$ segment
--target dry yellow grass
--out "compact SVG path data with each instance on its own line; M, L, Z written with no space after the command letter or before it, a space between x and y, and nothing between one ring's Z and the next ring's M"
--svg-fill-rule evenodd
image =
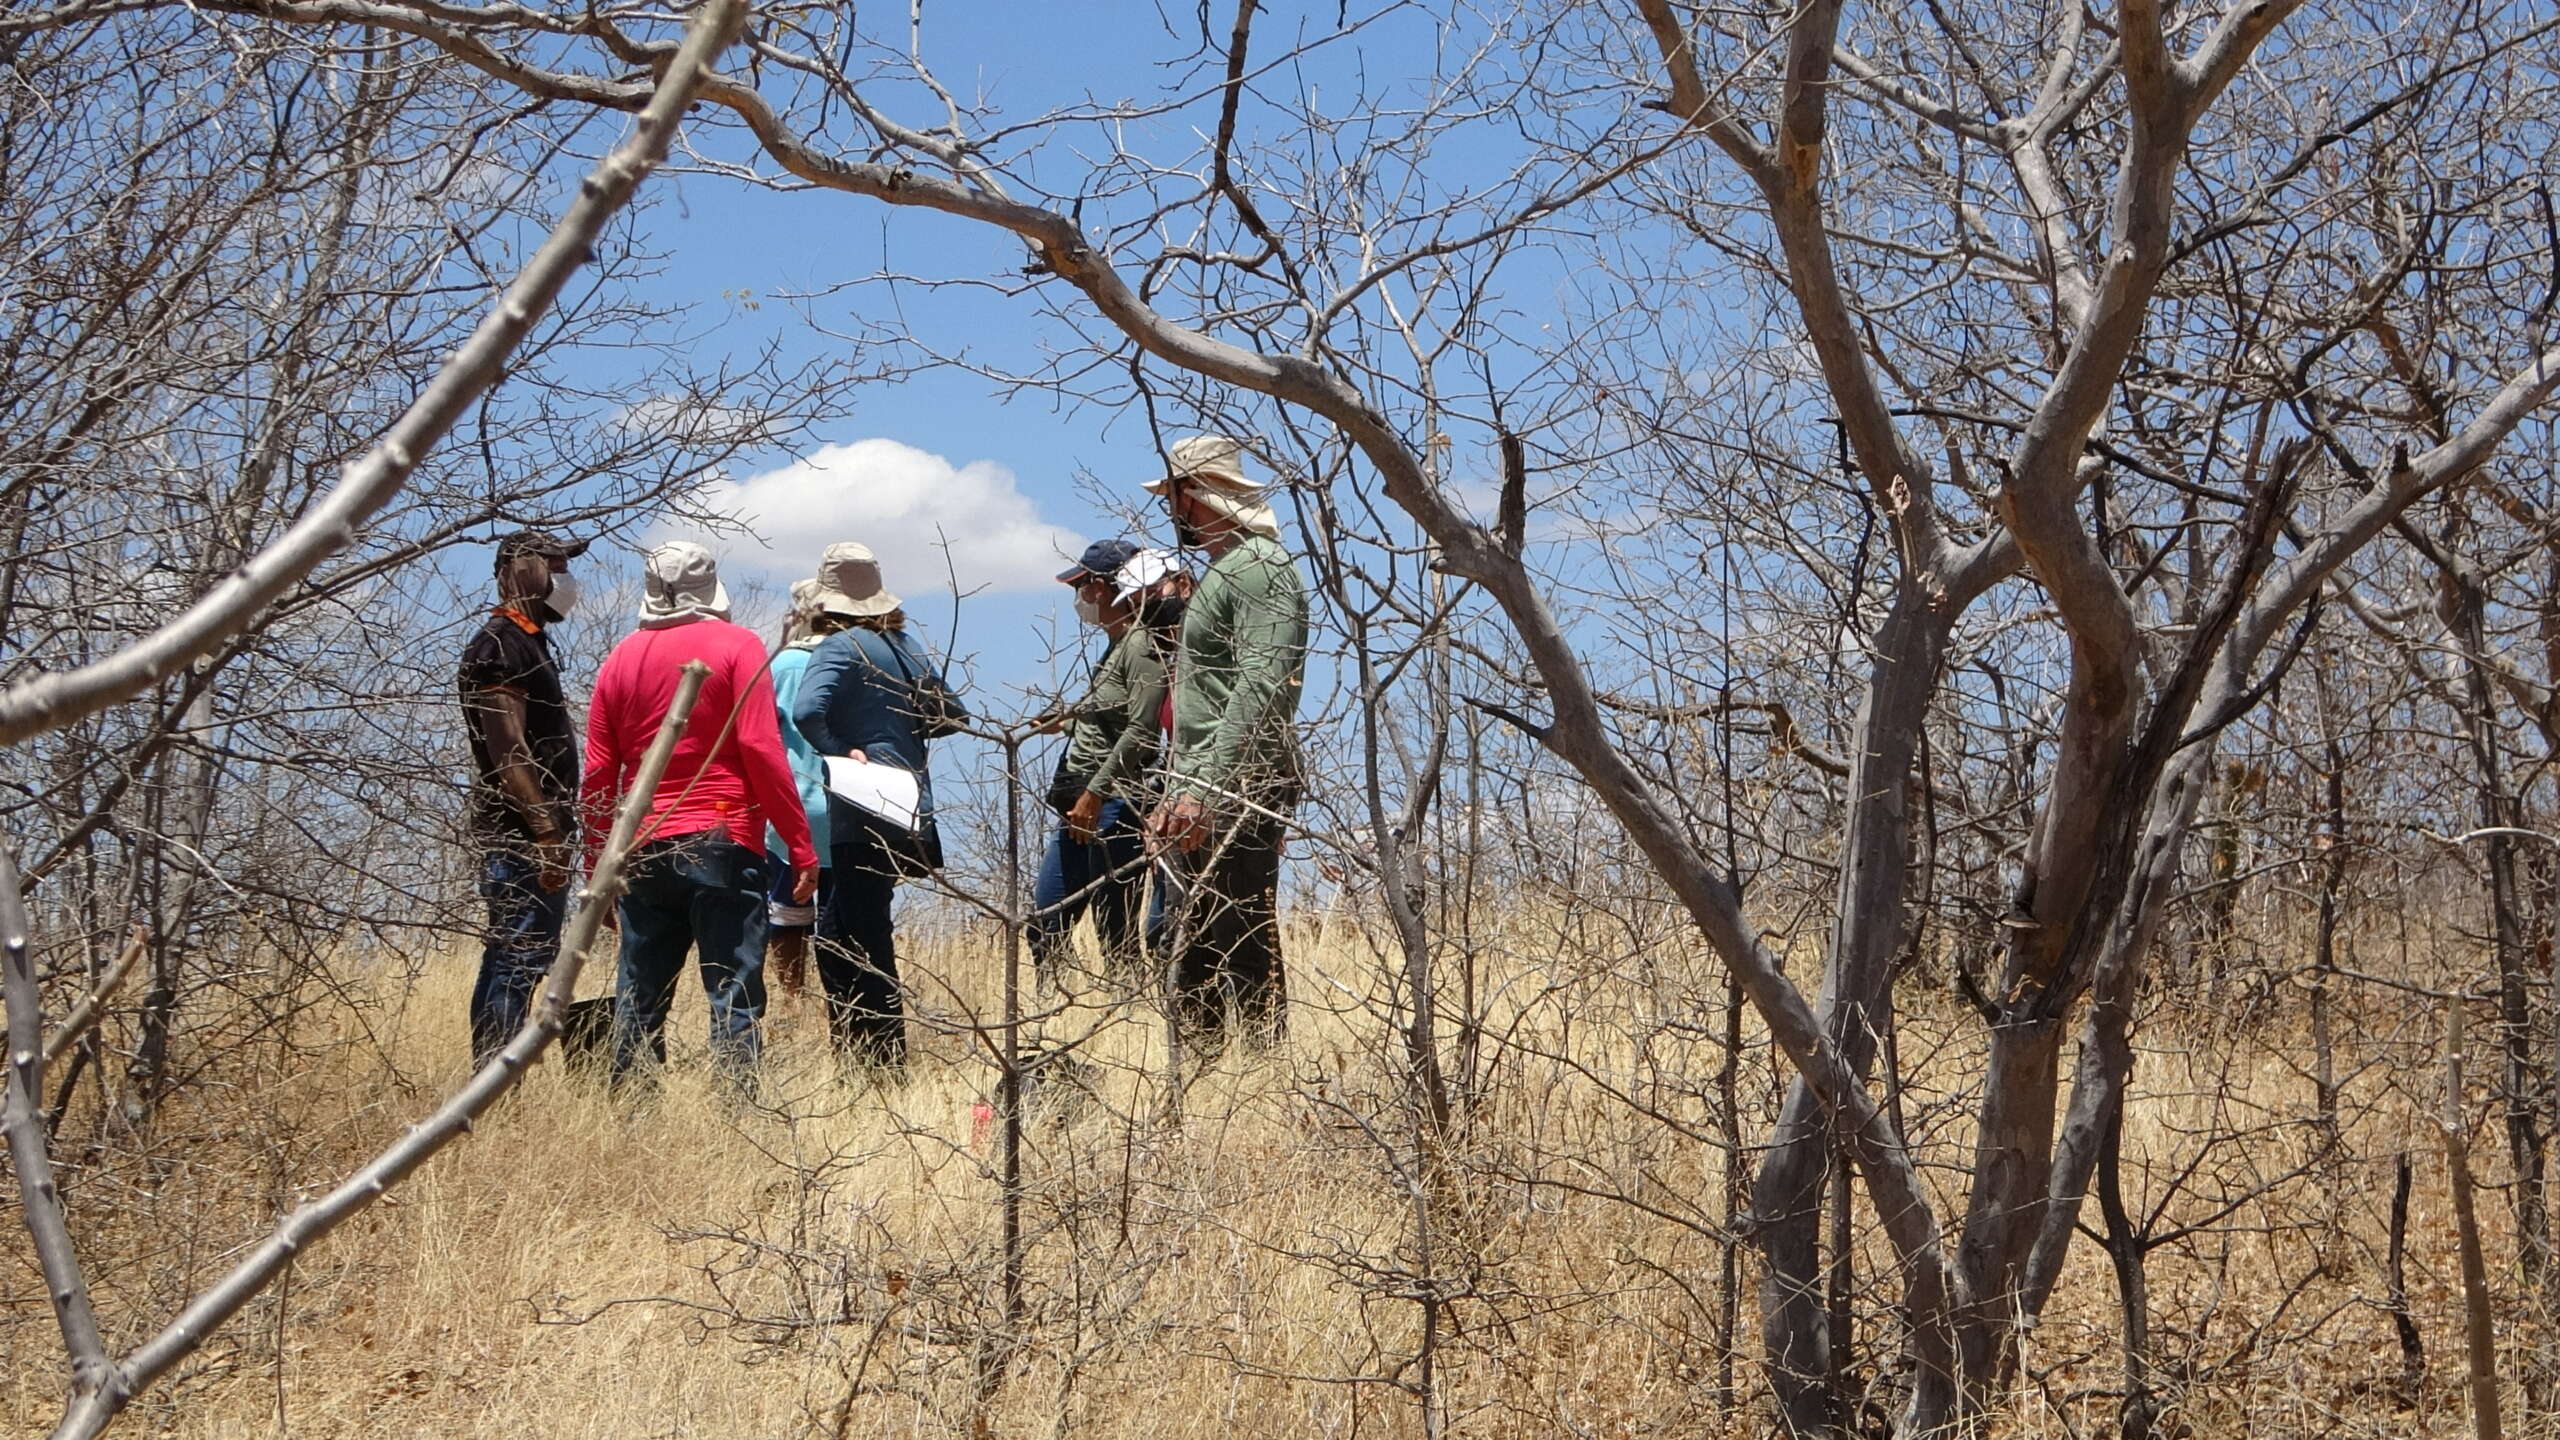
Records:
M1518 962L1522 1022L1444 1185L1415 1169L1371 944L1348 925L1302 927L1290 956L1298 1018L1276 1055L1227 1057L1187 1090L1178 1127L1165 1118L1160 1031L1151 1009L1081 1005L1040 1025L1091 1062L1090 1092L1053 1088L1027 1123L1025 1320L1008 1327L1001 1301L1000 1132L977 1114L995 1084L982 1039L950 1031L927 1038L910 1083L885 1091L843 1084L826 1060L815 1000L777 1001L763 1104L740 1109L703 1082L698 992L679 1005L677 1074L655 1103L634 1107L549 1064L470 1137L325 1245L127 1420L132 1433L613 1437L981 1434L1182 1437L1423 1433L1416 1363L1424 1279L1445 1297L1435 1383L1451 1431L1483 1436L1759 1433L1720 1390L1716 1317L1722 1163L1706 1083L1717 1057L1705 1028L1664 1027L1717 986L1712 971ZM2162 1366L2188 1434L2415 1434L2459 1426L2458 1341L2440 1158L2418 1116L2429 1065L2423 1024L2408 1035L2360 1034L2343 1155L2152 1258ZM175 1165L93 1154L75 1192L110 1325L138 1334L273 1215L358 1160L459 1078L469 961L457 955L411 985L385 973L356 982L374 1005L321 1007L339 1042L236 1071L163 1125ZM2152 1040L2127 1148L2137 1190L2188 1170L2205 1131L2267 1127L2215 1151L2168 1217L2198 1216L2305 1161L2300 1026L2284 1018ZM2009 1428L2023 1435L2103 1428L2116 1375L2113 1279L2085 1243L2041 1332ZM2390 1153L2414 1144L2420 1173L2409 1277L2433 1372L2414 1412L2384 1402L2398 1357L2377 1298ZM16 1234L9 1238L0 1416L21 1431L49 1421L60 1390L52 1335ZM1976 1041L1955 1015L1917 1014L1902 1039L1926 1159L1962 1158L1957 1084ZM1001 973L984 933L918 944L908 963L940 1016L993 1018ZM1890 1279L1860 1296L1862 1342L1889 1353ZM1743 1081L1751 1138L1776 1091L1758 1049Z

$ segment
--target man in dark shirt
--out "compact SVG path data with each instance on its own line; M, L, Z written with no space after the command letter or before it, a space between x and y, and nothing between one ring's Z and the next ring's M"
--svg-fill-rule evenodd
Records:
M474 1063L484 1063L522 1026L535 989L556 955L563 925L577 816L581 760L546 627L569 614L578 593L568 565L586 546L537 531L518 531L500 539L496 563L496 603L463 649L457 682L474 765L467 820L473 843L482 854L480 889L489 909L484 950L469 1008Z

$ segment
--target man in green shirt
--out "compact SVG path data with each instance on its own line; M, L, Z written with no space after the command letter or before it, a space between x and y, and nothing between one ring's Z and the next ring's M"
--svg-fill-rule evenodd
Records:
M1309 625L1308 591L1259 484L1245 473L1244 446L1230 437L1199 435L1171 446L1169 474L1145 487L1167 498L1179 544L1205 552L1211 562L1182 614L1172 672L1170 753L1163 797L1148 822L1151 840L1171 860L1186 906L1175 929L1174 990L1178 1022L1213 1045L1223 1039L1231 1010L1265 1036L1276 1037L1285 1027L1285 985L1275 909L1282 843L1303 785L1294 723L1302 689Z

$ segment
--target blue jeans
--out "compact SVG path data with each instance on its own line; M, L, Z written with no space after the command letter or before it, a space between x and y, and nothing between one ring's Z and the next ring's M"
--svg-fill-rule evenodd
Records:
M539 885L537 865L528 856L506 850L485 853L479 891L489 910L481 962L468 1009L474 1067L487 1061L523 1026L534 994L557 954L564 923L567 888L548 892Z
M1140 929L1147 878L1140 818L1121 800L1106 801L1098 814L1098 843L1077 842L1062 824L1053 831L1035 884L1032 915L1025 929L1034 963L1042 972L1054 974L1056 962L1071 952L1073 926L1090 910L1107 963L1116 971L1133 972L1140 959Z
M710 1041L716 1062L735 1078L743 1078L760 1056L760 1022L766 1001L763 960L767 934L767 861L763 854L715 829L654 842L635 852L626 891L619 904L622 934L611 1074L620 1082L647 1063L662 1064L666 1056L663 1028L688 951L698 951L702 980L710 1005Z

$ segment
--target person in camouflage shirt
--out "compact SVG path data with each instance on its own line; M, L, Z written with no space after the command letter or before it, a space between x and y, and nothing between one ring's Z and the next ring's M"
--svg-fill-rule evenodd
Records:
M1174 929L1173 983L1178 1024L1214 1047L1235 1018L1271 1039L1285 1029L1285 979L1276 904L1283 840L1303 787L1295 728L1310 628L1308 590L1258 483L1246 475L1242 443L1224 436L1199 436L1171 447L1169 474L1145 487L1166 497L1179 543L1204 552L1211 562L1182 613L1171 671L1170 744L1162 797L1149 820L1149 836L1170 867L1184 905Z
M1064 984L1060 965L1072 957L1072 928L1089 912L1110 971L1125 976L1137 968L1147 878L1142 836L1146 761L1154 753L1164 668L1152 633L1138 623L1123 569L1139 555L1170 558L1119 539L1097 541L1057 580L1074 588L1078 618L1103 632L1109 644L1095 666L1085 695L1057 716L1069 736L1048 791L1049 805L1060 817L1040 864L1027 936L1037 972L1045 983Z

